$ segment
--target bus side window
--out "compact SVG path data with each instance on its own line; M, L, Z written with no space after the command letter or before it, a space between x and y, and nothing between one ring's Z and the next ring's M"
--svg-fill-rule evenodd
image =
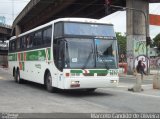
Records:
M11 43L11 51L15 51L16 49L16 40L13 40Z
M38 31L40 32L35 33L34 40L35 43L36 41L36 46L40 46L42 43L42 31Z
M31 48L33 43L32 40L31 35L28 35L27 38L27 48Z
M43 44L46 44L51 45L52 31L52 27L48 27L50 28L44 30L43 33Z
M22 50L23 49L22 46L22 38L19 38L20 42L20 49Z
M16 39L17 43L17 50L20 50L20 38Z
M24 49L26 48L26 37L24 37L26 36L22 37L22 47L21 45L22 49Z

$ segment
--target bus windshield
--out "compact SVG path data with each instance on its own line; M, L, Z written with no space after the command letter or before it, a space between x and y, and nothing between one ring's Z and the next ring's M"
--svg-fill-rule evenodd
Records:
M89 39L71 38L67 38L68 46L68 58L69 62L67 67L74 68L104 68L113 69L117 68L116 61L117 63L116 46L116 40L107 40Z
M117 68L116 61L117 63L117 59L116 55L117 57L116 50L116 40L105 40L95 39L96 51L97 56L96 61L96 66L99 68L103 68L105 67L110 69L110 68L112 69Z
M64 61L60 64L61 70L64 68L73 68L78 69L78 68L82 69L97 68L116 69L117 67L117 42L115 33L113 27L114 26L110 24L92 23L74 22L70 22L64 21L66 22L59 22L55 24L54 33L54 43L58 43L58 41L65 41L65 45L59 46L62 47L66 47L62 50L65 52L63 56L59 55L60 57L64 57ZM59 54L63 54L64 53L59 53Z
M94 45L92 40L91 39L87 39L83 40L85 39L75 38L69 38L67 39L68 43L68 48L69 62L70 68L82 68L86 66L84 65L88 65L85 67L90 68L94 68L95 64L94 66L95 63L94 62L94 52L93 54L94 49Z
M64 25L64 34L69 35L78 35L93 36L104 36L102 37L107 36L105 37L110 36L115 37L115 32L114 34L113 26L111 25L97 24L87 23L89 24L85 23L75 23L65 22Z

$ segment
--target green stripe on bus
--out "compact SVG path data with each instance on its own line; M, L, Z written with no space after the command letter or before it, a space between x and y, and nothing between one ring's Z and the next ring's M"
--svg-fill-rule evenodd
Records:
M118 70L87 70L90 71L86 74L92 75L96 73L99 75L108 75L106 74L114 75L118 75ZM70 70L70 73L84 73L84 71L82 70Z
M93 73L102 74L107 74L108 72L108 70L88 70L90 74L95 74ZM71 70L70 73L83 73L83 70Z
M47 56L46 51L46 49L41 49L43 50L39 50L26 52L26 61L45 61L46 59L46 54ZM17 53L12 53L14 54L9 54L9 61L17 61ZM51 60L51 48L48 48L48 60ZM24 61L24 52L21 52L20 55L21 56L20 60L23 61Z
M40 50L36 51L26 52L26 60L29 61L44 61L46 59L46 55L45 50Z
M108 74L108 70L90 70L88 71L92 74L96 73L99 74Z
M70 70L70 73L83 73L83 71L81 70Z

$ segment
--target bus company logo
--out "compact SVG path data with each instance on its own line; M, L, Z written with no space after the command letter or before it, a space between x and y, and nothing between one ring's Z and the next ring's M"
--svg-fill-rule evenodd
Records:
M35 67L39 69L41 69L41 64L35 64Z
M89 74L90 72L91 71L85 69L81 72L83 72L83 74Z

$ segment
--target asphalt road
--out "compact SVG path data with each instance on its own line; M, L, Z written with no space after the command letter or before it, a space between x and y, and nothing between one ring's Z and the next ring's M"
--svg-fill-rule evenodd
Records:
M120 81L121 83L125 83L134 84L136 82L136 78L133 76L126 76L124 77L120 77ZM148 76L146 76L143 81L142 83L145 85L150 84L152 84L152 81L149 77L149 79L145 78Z
M133 79L129 80L129 79L125 80L121 77L120 81L123 85L122 87L120 82L120 86L121 87L115 88L98 89L93 93L88 93L84 91L63 91L61 90L57 93L48 93L42 85L37 84L29 82L27 82L24 84L18 84L14 82L12 76L6 71L4 71L0 70L0 112L3 113L54 113L61 114L65 113L69 113L68 115L69 115L73 116L77 114L71 114L70 113L82 113L84 114L78 114L83 117L88 116L90 116L85 114L88 113L136 113L143 112L141 113L154 112L160 112L160 92L156 91L155 95L150 95L149 89L143 92L139 93L135 93L127 91L127 86L128 84L132 84L134 80ZM145 85L150 85L151 81L147 81ZM24 114L28 116L30 115L28 114ZM41 115L37 114L37 117Z

